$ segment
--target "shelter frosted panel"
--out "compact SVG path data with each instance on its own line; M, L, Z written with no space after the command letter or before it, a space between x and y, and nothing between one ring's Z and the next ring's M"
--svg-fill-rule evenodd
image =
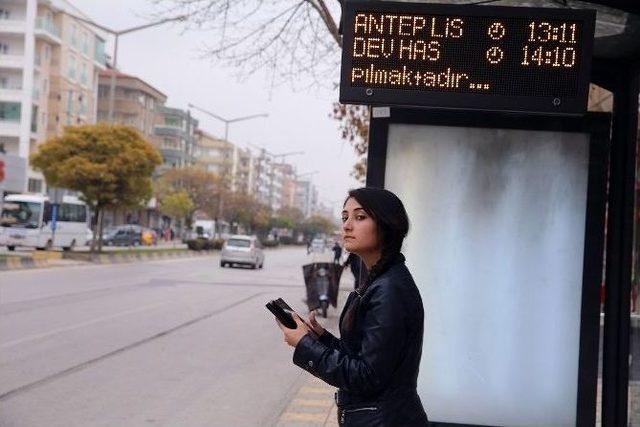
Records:
M399 195L406 205L412 224L404 249L411 270L420 289L425 308L425 336L418 390L430 417L433 421L494 425L575 425L577 400L580 319L588 166L589 135L572 133L407 125L390 125L386 166L385 186Z

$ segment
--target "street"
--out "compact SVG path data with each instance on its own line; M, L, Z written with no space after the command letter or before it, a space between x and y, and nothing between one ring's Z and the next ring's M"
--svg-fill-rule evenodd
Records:
M267 250L264 270L219 268L219 256L169 260L102 266L74 266L0 273L0 423L3 427L24 426L275 426L281 414L309 375L292 364L292 352L264 304L271 299L281 296L302 313L306 313L301 265L321 257L328 259L329 255L307 255L304 246ZM338 312L331 307L327 327L335 329ZM351 277L348 273L342 283L343 290L349 290ZM340 293L340 303L344 302L347 293Z

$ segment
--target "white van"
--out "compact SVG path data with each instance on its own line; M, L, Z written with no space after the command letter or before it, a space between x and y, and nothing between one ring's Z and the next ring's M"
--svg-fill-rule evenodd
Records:
M50 249L54 247L61 247L65 250L71 250L78 245L84 245L86 241L89 217L86 204L74 196L65 196L58 208L55 235L52 229L52 207L48 197L44 195L22 194L14 194L5 196L0 217L0 245L6 245L9 251L13 251L17 247L29 247L41 249Z

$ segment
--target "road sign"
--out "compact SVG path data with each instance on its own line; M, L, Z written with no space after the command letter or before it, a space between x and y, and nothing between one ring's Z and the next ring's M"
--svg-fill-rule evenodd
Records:
M347 1L344 8L343 27L344 36L340 92L340 101L344 103L417 106L469 109L571 113L583 113L586 109L596 11L591 10L502 7L389 2Z

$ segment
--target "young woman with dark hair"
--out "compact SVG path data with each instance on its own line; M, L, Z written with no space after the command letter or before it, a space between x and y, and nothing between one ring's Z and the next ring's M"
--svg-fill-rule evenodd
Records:
M368 278L349 296L342 313L339 326L341 338L337 338L327 331L316 321L314 312L310 314L309 322L317 339L310 332L302 319L296 319L297 329L289 329L280 324L287 343L295 348L293 359L294 363L338 389L336 395L339 425L353 427L427 427L428 419L416 390L422 348L424 313L421 297L400 251L410 225L404 206L397 196L387 190L371 188L360 188L349 192L342 214L342 231L345 249L358 255L369 270Z

